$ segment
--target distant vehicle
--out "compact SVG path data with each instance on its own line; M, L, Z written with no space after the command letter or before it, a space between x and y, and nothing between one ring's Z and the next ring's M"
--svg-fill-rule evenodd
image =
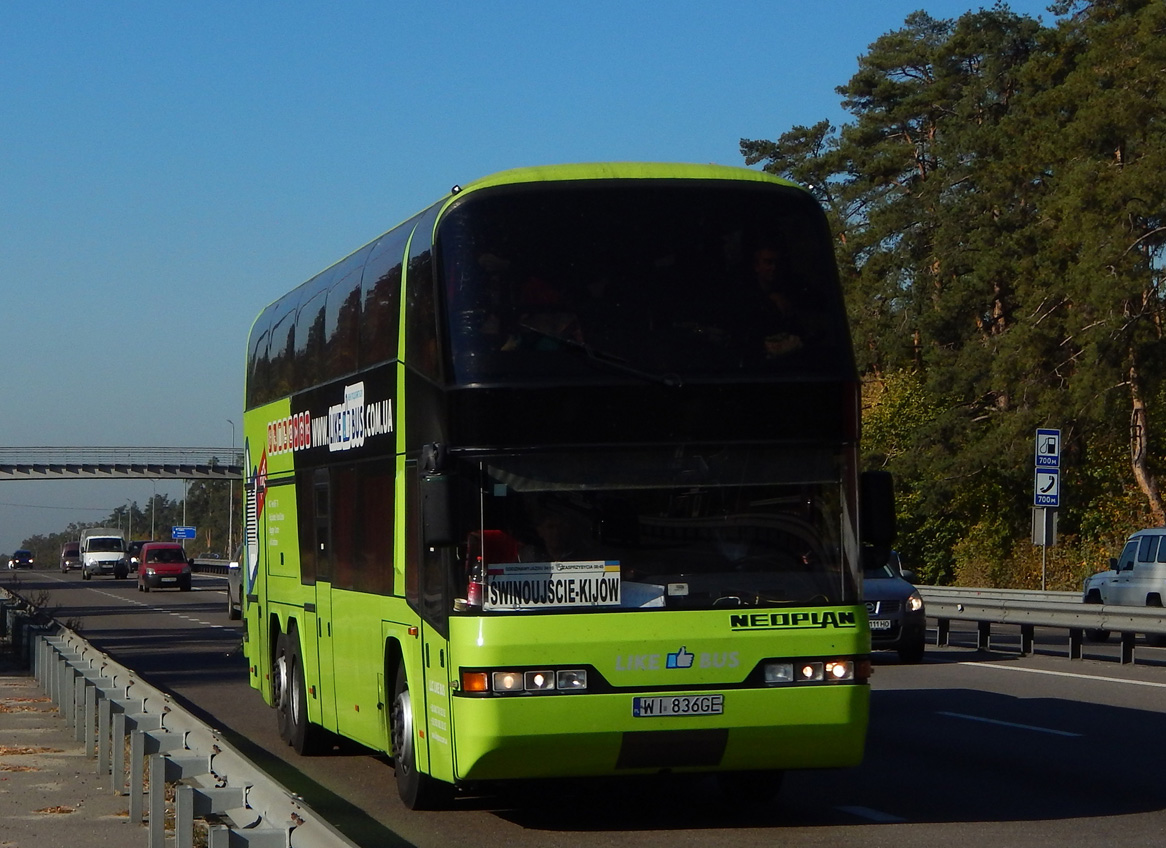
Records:
M31 551L24 549L16 550L8 564L9 569L30 569L34 568L34 557Z
M880 564L869 563L864 569L863 588L870 627L872 650L897 650L903 663L917 663L924 657L926 636L926 614L922 598L911 581L916 579L914 573L902 568L898 552L892 551L886 563Z
M148 542L140 549L140 563L138 573L138 590L148 592L152 589L165 588L176 588L182 591L190 591L192 587L192 571L190 563L181 544L170 542Z
M237 549L234 558L228 563L227 598L227 612L229 620L239 620L242 616L242 580L241 563L244 551L243 545Z
M60 558L60 568L63 573L73 570L77 570L81 569L80 543L76 541L68 542L62 547Z
M1118 558L1110 558L1109 570L1093 574L1084 581L1082 601L1087 604L1107 604L1131 606L1162 607L1166 589L1166 528L1147 528L1130 535ZM1089 629L1085 636L1094 641L1105 641L1109 636L1109 631Z
M153 540L133 540L127 545L124 558L130 573L135 573L138 571L140 559L140 551L142 546Z
M128 566L124 558L126 547L124 536L120 530L115 528L89 528L81 532L80 545L83 579L88 580L96 574L112 574L118 579L124 579L128 574Z

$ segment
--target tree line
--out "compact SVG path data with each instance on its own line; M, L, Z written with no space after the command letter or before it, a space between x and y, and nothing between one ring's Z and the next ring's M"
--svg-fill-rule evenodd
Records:
M1084 576L1105 567L1129 531L1166 523L1161 490L1166 402L1166 348L1163 344L1163 254L1166 238L1166 8L1162 0L1068 0L1049 6L1055 20L1047 25L1000 4L942 21L919 11L871 44L850 81L836 89L850 118L839 127L827 121L792 128L774 140L740 140L746 162L810 187L830 216L863 385L864 463L895 473L902 556L926 583L1039 588L1042 556L1030 539L1035 429L1060 428L1063 438L1058 544L1047 552L1049 588L1079 589Z
M50 534L38 534L25 539L21 546L33 553L39 568L56 568L61 550L65 543L79 540L81 531L90 527L109 527L121 529L128 540L148 540L171 541L173 527L186 526L196 527L196 538L184 542L188 555L194 557L212 554L229 557L243 538L242 522L241 485L237 480L233 484L233 492L229 490L230 482L223 480L195 480L188 485L185 500L171 498L163 494L156 494L143 505L133 502L115 508L106 518L88 523L71 523L62 531Z

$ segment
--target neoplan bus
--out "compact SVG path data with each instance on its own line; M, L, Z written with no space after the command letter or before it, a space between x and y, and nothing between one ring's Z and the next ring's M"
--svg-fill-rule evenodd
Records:
M860 550L890 545L893 509L887 480L857 473L860 394L825 215L805 190L760 172L713 166L605 164L532 168L501 173L462 187L266 307L250 332L246 385L245 645L251 684L277 712L281 735L301 753L323 752L338 735L391 754L404 804L414 808L441 804L455 788L515 779L716 771L731 792L772 793L785 769L849 766L861 760L868 715L869 631L861 594ZM873 492L859 520L859 489Z

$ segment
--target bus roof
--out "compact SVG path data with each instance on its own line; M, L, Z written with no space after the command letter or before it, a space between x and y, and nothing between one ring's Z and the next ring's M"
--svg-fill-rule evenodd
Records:
M461 187L462 191L502 185L556 181L622 179L664 179L727 180L761 182L799 188L797 184L761 171L737 167L709 164L627 162L581 163L526 167L507 170L483 177Z

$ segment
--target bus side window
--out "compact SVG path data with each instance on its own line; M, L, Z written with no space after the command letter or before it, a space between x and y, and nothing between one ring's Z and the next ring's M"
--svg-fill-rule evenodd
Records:
M410 242L406 284L405 363L436 383L441 380L440 345L437 326L437 309L435 283L433 276L432 247L434 219L440 207L434 206L421 217Z
M415 219L383 235L373 248L363 271L361 290L363 299L359 353L360 366L365 367L397 358L400 303L400 290L407 244Z

